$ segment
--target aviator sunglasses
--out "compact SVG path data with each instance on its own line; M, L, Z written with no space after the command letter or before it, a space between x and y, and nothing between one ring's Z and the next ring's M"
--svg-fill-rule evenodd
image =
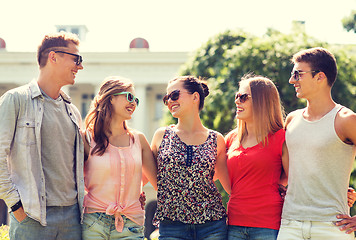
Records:
M166 94L163 98L163 103L166 105L168 105L168 100L171 99L173 101L177 101L179 99L180 95L180 90L176 90L172 91L170 94Z
M131 102L135 101L135 102L138 107L139 103L139 99L132 94L133 93L127 92L119 92L121 93L117 93L113 94L114 96L126 94L126 97L127 101L131 103Z
M59 50L57 51L53 51L56 53L60 53L67 54L73 56L75 56L76 57L75 62L78 67L83 61L83 60L82 56L75 54L63 51L59 51Z
M291 72L291 76L297 81L301 80L300 79L300 75L305 73L314 72L318 73L321 71L317 70L309 71L303 71L295 70Z
M240 102L243 103L247 101L250 96L250 95L246 93L242 94L240 93L236 93L235 96L235 101L238 99L240 99Z

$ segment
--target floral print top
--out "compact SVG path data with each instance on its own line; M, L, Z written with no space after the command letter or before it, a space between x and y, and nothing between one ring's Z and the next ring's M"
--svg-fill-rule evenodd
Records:
M226 211L223 205L221 196L213 180L217 154L217 133L211 129L207 139L202 145L186 145L172 129L176 126L172 125L167 127L160 146L158 150L157 163L158 161L158 178L157 209L154 220L154 224L158 225L159 221L164 220L178 221L189 224L201 224L208 221L219 220L226 216Z

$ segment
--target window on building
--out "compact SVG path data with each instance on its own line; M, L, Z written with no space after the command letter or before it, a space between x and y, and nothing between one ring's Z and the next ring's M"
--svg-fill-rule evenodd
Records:
M87 93L83 94L82 93L81 110L81 115L83 120L86 116L90 108L90 106L91 102L94 97L94 94L85 94Z
M158 94L156 95L155 104L155 120L159 120L163 118L163 113L164 105L162 100L163 96L162 94Z
M72 33L77 35L78 37L79 35L79 28L75 27L76 28L72 28L71 31Z

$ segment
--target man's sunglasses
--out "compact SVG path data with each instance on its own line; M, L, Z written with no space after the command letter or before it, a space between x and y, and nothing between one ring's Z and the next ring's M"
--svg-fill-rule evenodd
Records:
M236 93L235 96L235 101L238 99L240 99L241 104L242 103L246 102L249 98L250 97L251 97L249 94L245 93L244 94Z
M139 103L139 99L132 94L133 93L127 92L119 92L121 93L117 93L113 94L114 96L126 94L126 97L127 101L131 103L131 102L135 101L135 102L138 107Z
M309 71L305 71L293 70L295 71L291 72L291 76L297 81L301 80L300 79L300 75L305 73L314 72L318 72L316 73L320 72L319 70Z
M57 51L53 51L56 53L62 53L67 54L73 56L75 56L76 57L75 62L78 67L83 61L83 60L82 56L75 54L63 51L59 51L59 50Z
M172 91L170 94L166 94L163 98L163 103L166 105L168 105L168 100L171 99L173 101L177 101L179 99L180 95L180 90L176 90Z

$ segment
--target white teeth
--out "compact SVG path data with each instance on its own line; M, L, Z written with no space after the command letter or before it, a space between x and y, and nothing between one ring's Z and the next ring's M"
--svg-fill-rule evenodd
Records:
M244 111L244 109L239 107L237 107L237 111L240 112Z

